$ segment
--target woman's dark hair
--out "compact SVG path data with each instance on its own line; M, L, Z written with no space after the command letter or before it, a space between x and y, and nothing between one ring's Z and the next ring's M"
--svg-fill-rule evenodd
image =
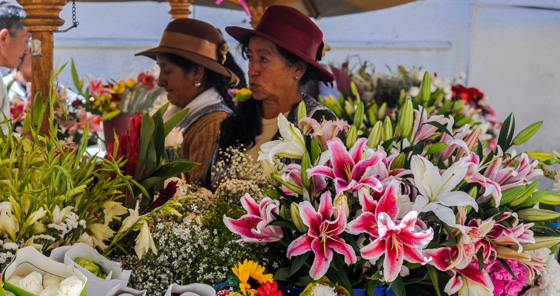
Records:
M220 95L223 99L226 105L233 110L235 107L231 97L228 92L229 87L228 82L228 78L224 76L213 71L209 70L205 68L204 75L201 82L203 86L209 88L213 87ZM189 60L180 56L171 54L160 54L166 57L171 63L179 67L186 73L190 72L196 64Z

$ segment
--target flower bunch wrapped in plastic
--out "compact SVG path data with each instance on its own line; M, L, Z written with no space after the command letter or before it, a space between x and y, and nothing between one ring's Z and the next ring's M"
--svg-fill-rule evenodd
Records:
M429 76L425 76L420 97L406 97L397 117L382 117L382 127L367 138L357 136L363 121L354 120L352 126L324 122L320 123L306 117L304 108L300 107L298 127L291 125L281 114L278 119L282 139L264 145L259 160L271 162L280 157L291 159L292 163L277 171L271 166L265 166L278 186L265 197L243 196L241 202L247 213L239 219L224 217L225 224L231 231L240 235L243 243L266 243L274 254L282 254L275 275L277 281L304 284L326 277L351 292L352 288L367 288L370 295L377 283L389 284L397 295L404 295L407 291L413 295L493 295L497 291L507 291L507 295L517 295L520 289L532 282L547 269L547 260L530 251L550 248L560 243L558 232L545 226L543 222L560 216L548 207L560 204L560 195L536 188L540 182L534 178L543 174L543 164L524 153L512 154L511 147L525 143L536 133L542 123L536 123L515 134L513 116L504 121L495 147L491 148L481 134L480 128L467 125L456 129L453 116L433 115L426 111L431 85ZM493 281L492 275L509 281L509 275L519 284L507 286ZM335 129L325 129L329 126L340 126Z
M107 120L112 118L120 113L125 113L134 114L138 112L145 113L152 109L154 103L164 90L157 86L154 75L148 72L142 72L135 78L131 76L127 79L111 80L104 84L102 79L96 79L88 75L90 82L86 87L83 79L79 79L73 60L71 66L73 79L77 90L86 100L84 104L80 99L72 103L79 106L82 102L89 112L102 116L102 120Z
M282 296L282 292L278 289L278 285L273 279L273 275L265 273L265 268L254 261L245 259L243 262L238 262L238 264L232 268L232 270L236 278L231 280L228 287L222 289L217 292L217 296Z

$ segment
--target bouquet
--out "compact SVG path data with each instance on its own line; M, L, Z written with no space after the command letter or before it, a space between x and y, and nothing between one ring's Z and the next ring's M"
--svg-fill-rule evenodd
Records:
M152 109L153 104L163 92L165 90L156 85L155 76L148 72L142 72L135 78L132 76L126 79L110 80L104 84L102 79L96 79L88 75L90 82L84 89L84 79L79 79L73 60L71 66L73 80L78 92L86 99L83 103L80 99L72 103L79 106L83 105L86 110L94 114L100 115L103 121L111 119L120 113L125 113L134 114L138 112L145 113Z
M560 217L549 207L560 204L560 194L536 189L540 181L533 179L548 171L542 161L530 159L527 153L514 154L512 147L526 143L538 130L543 122L536 123L515 134L513 115L509 116L502 125L494 148L481 135L481 129L466 124L459 128L454 127L455 119L452 115L435 115L427 110L431 100L430 77L427 73L417 96L403 95L403 103L396 117L387 116L379 120L382 128L370 132L368 138L358 136L358 130L363 127L363 104L358 104L352 126L328 121L320 123L306 116L305 109L300 105L298 126L291 125L281 114L278 119L281 139L264 145L259 160L265 163L265 169L278 185L265 196L243 196L240 200L247 213L238 219L224 216L224 222L231 231L241 236L241 242L266 244L270 251L276 281L305 287L318 281L325 276L332 282L343 286L353 295L352 288L367 288L369 296L378 282L389 285L396 294L431 295L517 295L547 271L547 260L538 254L548 254L560 241L559 231L545 226L544 222ZM272 165L278 157L292 159L292 163L280 169ZM553 163L558 159L542 154L534 153ZM440 101L432 110L442 106Z

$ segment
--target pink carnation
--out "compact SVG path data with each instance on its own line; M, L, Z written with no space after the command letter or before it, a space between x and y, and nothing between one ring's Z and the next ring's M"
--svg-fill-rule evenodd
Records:
M501 262L497 261L487 270L493 283L494 287L494 292L493 292L495 296L511 296L518 295L523 288L527 280L527 276L528 272L526 268L517 261L513 260L506 260L507 263L517 279L516 281L513 277L502 264Z

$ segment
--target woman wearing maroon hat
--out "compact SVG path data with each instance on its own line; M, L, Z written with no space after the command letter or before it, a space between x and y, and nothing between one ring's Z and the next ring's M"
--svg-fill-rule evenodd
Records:
M241 43L245 54L249 62L248 76L249 80L249 87L252 92L252 98L239 104L234 113L222 123L218 145L223 150L231 146L236 147L242 145L248 148L247 153L256 160L262 144L278 137L277 116L283 113L291 123L297 123L297 107L302 100L306 104L307 115L318 120L336 118L334 113L314 99L301 92L303 85L310 80L317 80L325 82L332 82L334 76L317 63L323 55L323 34L313 21L297 10L287 6L273 5L268 7L257 27L253 30L237 27L226 27L226 32Z
M218 137L220 123L232 112L233 104L228 92L227 83L235 80L236 76L224 66L228 47L219 31L213 25L194 19L177 19L169 23L163 33L159 46L136 54L146 56L156 60L161 70L157 83L167 91L167 98L172 105L162 119L167 120L174 114L186 108L190 109L189 114L177 126L182 134L182 142L179 157L201 164L186 174L186 182L192 182L197 180L205 169L211 157Z

